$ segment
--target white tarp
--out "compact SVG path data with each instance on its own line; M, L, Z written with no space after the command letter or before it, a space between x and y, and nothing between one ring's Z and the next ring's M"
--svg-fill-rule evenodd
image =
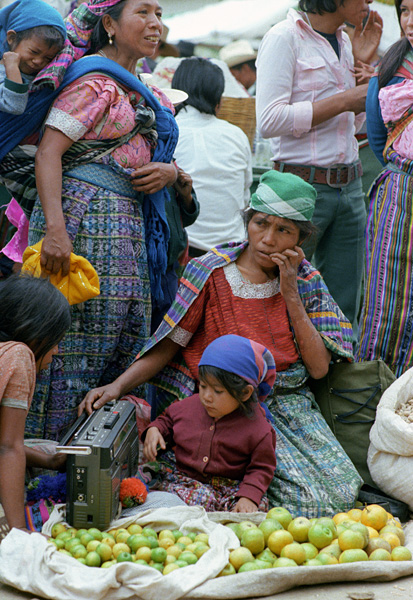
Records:
M244 38L251 39L261 39L271 26L285 18L289 8L297 6L297 0L227 0L214 4L208 5L200 9L179 14L166 20L166 24L169 28L168 43L176 43L180 40L186 40L195 43L209 43L219 45L224 45L234 40Z

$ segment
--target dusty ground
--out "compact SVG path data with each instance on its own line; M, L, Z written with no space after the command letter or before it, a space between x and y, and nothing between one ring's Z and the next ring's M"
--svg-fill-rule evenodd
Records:
M367 583L355 583L333 584L299 587L287 592L281 593L274 596L267 596L265 600L348 600L352 598L355 600L412 600L413 596L413 577L409 577L396 580L392 582L371 584ZM20 592L7 586L0 585L0 600L33 600L33 595ZM259 600L253 596L250 600Z

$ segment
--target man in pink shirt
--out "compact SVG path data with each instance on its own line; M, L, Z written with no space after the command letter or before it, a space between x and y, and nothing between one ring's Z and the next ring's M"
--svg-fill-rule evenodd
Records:
M286 20L272 27L262 41L257 58L257 121L263 137L270 138L275 170L296 173L314 186L318 193L313 221L318 228L317 239L305 249L307 256L321 272L331 293L351 323L356 335L364 252L365 206L361 180L362 171L355 134L363 123L367 85L356 86L354 75L354 57L368 63L381 36L382 21L375 12L369 13L370 0L299 0L299 10L290 9ZM353 46L343 28L346 21L357 27ZM363 30L363 21L367 17L367 22Z

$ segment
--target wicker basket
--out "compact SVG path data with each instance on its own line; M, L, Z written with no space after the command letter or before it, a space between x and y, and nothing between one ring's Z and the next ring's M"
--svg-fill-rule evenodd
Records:
M220 108L217 113L217 117L227 121L239 127L244 131L248 138L252 149L256 128L255 103L255 98L251 97L240 98L226 97L222 97Z

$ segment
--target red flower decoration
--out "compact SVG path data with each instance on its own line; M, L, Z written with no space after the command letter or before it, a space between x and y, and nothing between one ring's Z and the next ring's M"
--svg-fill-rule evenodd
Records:
M121 503L124 508L130 508L144 503L146 499L147 495L147 489L145 485L141 480L137 478L131 477L132 478L127 478L122 481L120 487L120 493L119 495Z

